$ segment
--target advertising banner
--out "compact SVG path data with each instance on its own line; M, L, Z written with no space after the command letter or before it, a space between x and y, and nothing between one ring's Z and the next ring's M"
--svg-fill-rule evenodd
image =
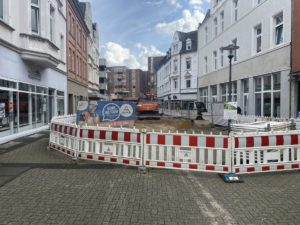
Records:
M116 101L79 101L77 109L77 124L82 125L97 126L95 125L104 126L126 126L130 127L134 125L136 117L136 105L134 102Z
M97 103L99 104L98 105L95 113L98 117L99 115L100 125L105 126L134 126L134 124L136 117L136 105L134 102L114 101L116 102L106 101L101 101Z

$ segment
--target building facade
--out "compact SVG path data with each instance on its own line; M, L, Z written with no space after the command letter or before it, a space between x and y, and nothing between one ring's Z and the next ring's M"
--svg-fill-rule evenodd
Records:
M279 1L269 0L228 0L218 1L211 1L211 8L203 22L198 29L199 72L198 83L198 99L203 102L223 102L228 100L229 63L227 57L228 53L220 49L230 44L239 46L238 50L234 52L232 71L232 100L238 102L238 106L242 109L242 114L276 117L288 117L291 113L291 98L293 98L291 92L289 74L290 76L291 42L291 0L283 0Z
M292 93L294 93L294 96L291 109L293 112L295 116L300 117L300 60L299 62L300 54L300 32L299 28L300 24L300 16L299 12L300 8L300 2L296 0L292 0L292 47L291 51L292 51L291 67L292 77L291 75L292 85Z
M129 97L129 92L130 94L129 87L130 84L129 79L129 71L127 67L123 66L117 66L113 67L109 67L108 70L108 90L109 98L110 100L123 99Z
M148 64L149 80L150 84L149 82L150 93L153 94L154 99L157 99L157 70L159 66L161 61L162 61L164 57L162 56L151 56L153 57L148 57Z
M107 72L106 59L102 58L100 58L99 61L99 89L100 99L103 100L107 100L108 98L108 77Z
M146 97L146 93L147 95L150 91L149 80L149 75L148 71L144 71L140 69L129 69L129 97L134 98L132 99L144 98Z
M84 100L88 98L88 60L87 39L89 35L89 30L84 20L84 15L80 6L78 0L67 0L67 54L68 58L67 63L68 85L68 112L72 114L76 112L77 104L79 100Z
M87 39L88 55L88 94L89 98L100 98L99 89L99 32L98 25L97 23L93 23L92 10L91 3L89 2L81 2L79 3L83 13L85 22L90 32Z
M166 105L164 106L170 109L170 103L175 102L179 103L181 108L186 108L189 102L197 100L197 86L198 64L197 41L197 31L186 33L176 31L174 35L170 50L168 51L166 55L161 62L159 67L157 71L157 97L159 101Z
M50 0L46 1L38 0L28 0L18 1L0 0L0 111L0 143L46 128L52 117L56 115L64 115L67 111L67 86L66 63L66 0Z

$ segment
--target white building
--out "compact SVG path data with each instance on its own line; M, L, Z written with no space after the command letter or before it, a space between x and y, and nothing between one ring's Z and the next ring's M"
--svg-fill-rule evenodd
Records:
M174 35L170 50L168 51L167 55L163 58L157 71L157 97L160 102L164 102L165 106L166 107L170 108L170 103L175 102L181 106L179 107L186 108L188 103L188 102L197 100L197 81L198 67L197 63L198 59L197 48L197 31L186 33L181 32L177 31Z
M87 43L88 45L88 91L89 97L99 97L99 54L100 56L99 49L99 32L97 23L93 23L91 2L79 2L80 6L84 15L84 19L88 28L90 32Z
M65 0L24 0L20 1L0 0L0 111L0 143L41 129L46 128L51 119L55 115L66 113L67 103L64 99L67 99L66 54L66 4Z
M229 76L227 52L223 52L220 48L231 44L237 45L241 48L234 53L232 72L232 84L233 101L237 101L244 114L259 115L276 117L281 116L288 117L290 114L290 83L289 79L290 69L291 13L291 0L213 0L211 3L211 8L203 22L198 29L199 73L198 81L199 95L199 100L205 102L219 102L228 100L228 86Z

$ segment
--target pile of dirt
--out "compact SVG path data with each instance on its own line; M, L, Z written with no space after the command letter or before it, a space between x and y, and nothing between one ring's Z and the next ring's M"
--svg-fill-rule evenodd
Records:
M222 129L216 128L212 128L211 124L207 121L203 120L191 120L175 118L168 117L164 117L159 120L137 120L135 124L136 128L141 129L145 129L148 131L153 131L151 130L166 132L170 131L171 132L182 132L186 131L188 133L196 132L197 133L211 133L209 132L217 133L221 133L219 132L223 130Z

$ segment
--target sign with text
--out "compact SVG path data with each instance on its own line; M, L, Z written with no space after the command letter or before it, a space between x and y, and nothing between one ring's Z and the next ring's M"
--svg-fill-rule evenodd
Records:
M224 119L231 120L237 120L237 102L225 102L224 105Z
M136 105L134 102L114 101L100 101L95 112L95 113L98 117L99 115L100 125L105 126L133 126L136 118Z
M130 127L134 126L135 121L136 117L136 106L135 102L115 101L79 101L77 109L77 124L82 125L97 126L95 125L106 126L115 126L113 127L122 126L126 126Z

